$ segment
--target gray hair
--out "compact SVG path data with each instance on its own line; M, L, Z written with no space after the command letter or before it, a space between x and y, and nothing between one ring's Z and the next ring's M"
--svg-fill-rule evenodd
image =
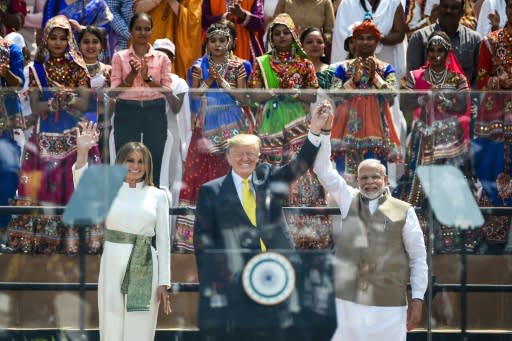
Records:
M380 169L383 173L385 175L387 175L386 168L381 162L381 160L369 158L371 159L366 159L361 162L358 167L357 170L358 176L362 167L376 167Z

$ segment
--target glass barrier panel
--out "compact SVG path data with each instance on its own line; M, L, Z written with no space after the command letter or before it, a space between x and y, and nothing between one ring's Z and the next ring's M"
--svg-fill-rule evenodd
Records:
M508 308L512 303L512 238L509 232L512 222L512 129L509 92L475 92L464 88L419 90L421 84L410 83L401 90L301 89L190 89L182 82L175 89L45 89L21 92L1 87L0 132L0 255L0 339L19 336L26 330L67 334L89 329L97 338L102 304L97 301L117 270L116 294L125 305L120 291L129 259L150 259L153 265L143 267L152 274L135 278L145 296L156 294L157 287L142 281L159 277L158 284L169 285L171 314L162 314L167 297L162 293L157 330L197 334L199 329L222 336L246 328L293 337L297 332L321 339L358 325L358 313L369 307L419 308L418 322L410 324L409 338L431 336L435 333L511 334L512 322ZM108 205L104 223L66 225L62 218L83 177L89 177L83 191L100 201L79 200L74 212L93 211ZM108 171L98 165L125 165L118 190ZM343 316L342 330L335 331L336 316ZM109 189L117 193L107 205ZM245 318L241 310L254 314L254 318Z

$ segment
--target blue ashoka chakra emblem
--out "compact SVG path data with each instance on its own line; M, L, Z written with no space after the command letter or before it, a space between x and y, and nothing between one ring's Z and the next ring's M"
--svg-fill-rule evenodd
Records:
M272 252L266 252L257 255L251 258L244 267L242 275L242 283L244 290L249 297L258 304L267 305L276 305L286 300L291 295L295 288L296 280L295 272L293 267L289 260L280 254Z

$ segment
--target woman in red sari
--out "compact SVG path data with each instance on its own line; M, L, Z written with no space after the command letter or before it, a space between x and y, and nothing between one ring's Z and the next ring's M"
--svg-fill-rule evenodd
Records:
M512 96L509 92L512 88L512 0L505 0L507 22L504 28L489 33L481 43L477 73L477 88L486 92L480 104L474 127L474 155L474 164L475 172L482 185L482 196L479 200L480 206L512 206L512 188L511 184L512 164ZM510 234L511 217L499 216L486 217L486 223L483 228L485 233L489 249L494 248L497 254L505 247L505 252L512 253L512 246Z
M419 69L409 72L406 76L406 88L413 90L423 90L423 92L405 93L401 96L403 110L407 112L413 111L413 125L406 151L405 172L394 194L414 206L420 207L424 205L424 196L417 177L415 173L418 166L436 164L450 164L466 170L468 158L470 110L470 93L467 80L451 48L450 38L443 32L435 31L430 35L427 45L427 64ZM458 235L455 229L440 225L436 230L438 243L435 251L442 253L450 253L459 251ZM469 251L474 251L478 238L471 230L466 235L466 244Z

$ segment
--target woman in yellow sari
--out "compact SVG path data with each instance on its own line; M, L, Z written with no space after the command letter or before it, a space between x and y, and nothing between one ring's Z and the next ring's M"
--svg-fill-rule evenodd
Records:
M159 4L148 13L154 20L153 32L150 39L151 45L156 39L163 38L169 38L176 46L176 54L174 64L173 64L175 73L185 80L187 69L192 65L195 60L199 58L202 54L200 40L201 42L201 0L162 0Z

